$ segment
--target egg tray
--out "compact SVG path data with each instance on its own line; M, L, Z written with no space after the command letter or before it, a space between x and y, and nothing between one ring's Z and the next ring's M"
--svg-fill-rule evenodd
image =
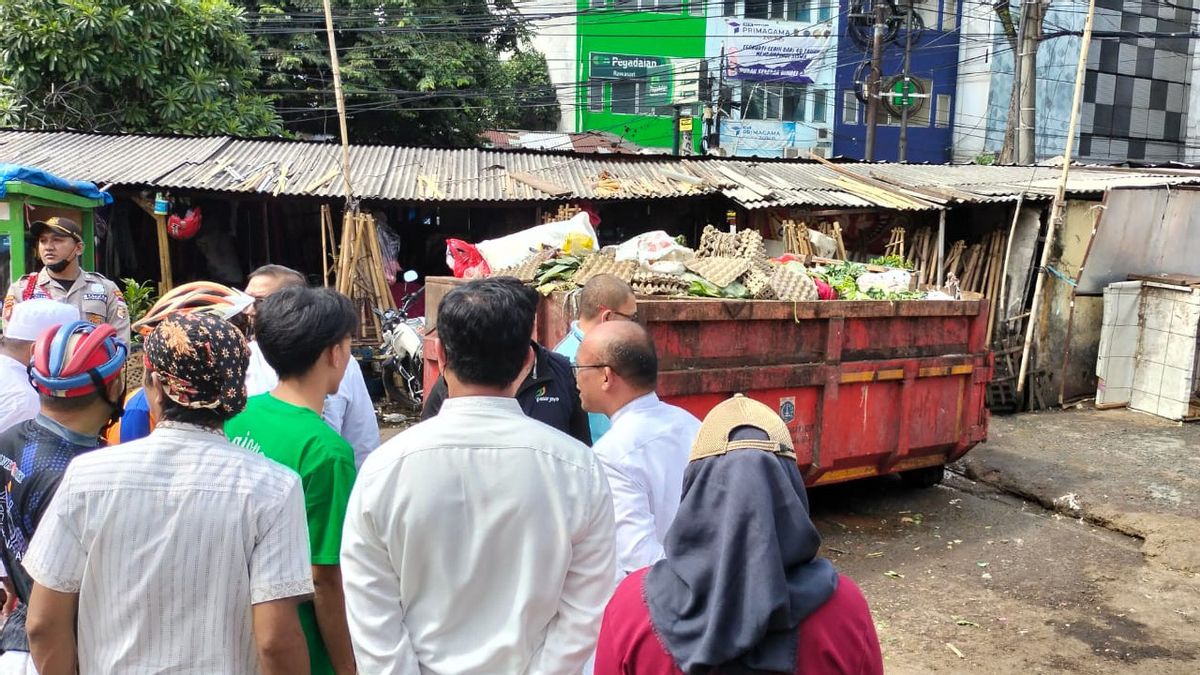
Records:
M687 281L680 276L664 274L640 272L633 276L631 285L636 295L686 295L689 285Z
M531 283L536 279L537 273L544 262L554 255L554 249L546 249L534 253L515 265L492 272L491 277L512 276L524 283Z
M743 230L738 233L738 245L736 255L740 257L758 261L767 259L767 253L763 237L757 230Z
M630 260L618 262L611 254L597 253L586 257L573 277L574 283L582 286L596 276L603 274L610 274L619 278L626 283L630 283L639 268L638 261Z
M806 273L793 270L781 265L775 272L770 281L770 287L777 299L788 301L814 301L819 299L818 291L815 283Z
M707 225L702 232L700 245L696 250L696 255L701 258L710 257L735 257L738 250L738 242L737 235L722 232L712 225Z
M770 284L771 279L775 270L767 263L750 266L750 269L739 279L756 300L774 299L774 292Z
M751 266L751 262L743 258L727 257L709 257L690 260L685 263L688 269L722 289L735 281L749 270Z

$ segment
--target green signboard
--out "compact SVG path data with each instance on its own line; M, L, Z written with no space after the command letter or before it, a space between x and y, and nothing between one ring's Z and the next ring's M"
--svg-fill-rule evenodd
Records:
M605 53L591 53L591 59L590 78L595 79L643 79L648 77L655 71L661 72L669 63L669 59L664 57L650 56L635 56Z
M916 111L922 106L922 90L914 80L897 77L893 82L891 88L892 95L891 100L892 106L899 110L907 108L911 111Z

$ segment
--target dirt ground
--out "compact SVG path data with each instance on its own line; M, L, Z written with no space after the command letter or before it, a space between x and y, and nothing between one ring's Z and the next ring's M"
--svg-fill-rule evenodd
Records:
M1180 427L1125 411L1085 412L993 417L990 442L972 451L939 486L924 490L908 488L893 476L810 490L812 517L824 537L823 553L861 586L871 606L889 673L1200 673L1200 577L1190 565L1186 544L1200 514L1196 486L1200 465L1200 426ZM383 429L385 440L400 429Z
M1050 512L995 489L952 474L945 485L925 490L911 490L895 479L883 478L811 491L813 517L824 537L824 554L860 584L871 605L889 672L1088 673L1092 672L1195 673L1200 662L1200 582L1195 575L1172 571L1145 559L1138 540Z

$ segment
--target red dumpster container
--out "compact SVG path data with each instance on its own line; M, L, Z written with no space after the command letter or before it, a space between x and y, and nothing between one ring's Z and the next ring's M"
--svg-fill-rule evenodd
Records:
M960 301L820 301L803 303L705 299L667 299L639 298L638 315L655 340L660 362L659 395L702 419L716 404L735 393L743 393L777 410L792 432L798 462L809 485L826 484L891 473L904 473L916 482L934 483L943 465L958 458L986 437L988 417L984 394L992 373L992 358L986 347L987 301L980 298ZM543 299L538 318L538 341L553 346L566 332L569 322L562 293ZM429 340L436 340L436 307L441 298L459 279L429 278L427 287ZM425 350L425 388L432 386L439 370L431 344Z

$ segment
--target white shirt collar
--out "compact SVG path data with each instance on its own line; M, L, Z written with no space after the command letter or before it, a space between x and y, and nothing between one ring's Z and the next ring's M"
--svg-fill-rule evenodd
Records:
M506 413L522 415L524 414L519 404L515 398L507 397L483 396L462 396L446 398L439 413L448 411L456 414L465 413Z
M615 424L619 418L629 413L641 410L646 410L657 406L660 401L655 392L652 391L642 396L634 399L615 412L611 418L612 422Z

